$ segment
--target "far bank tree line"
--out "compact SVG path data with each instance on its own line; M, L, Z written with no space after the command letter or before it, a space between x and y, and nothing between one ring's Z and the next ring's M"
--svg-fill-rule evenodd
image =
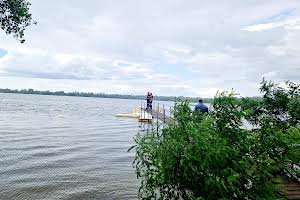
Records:
M145 100L146 96L147 95L134 95L114 94L99 93L79 92L74 92L54 91L56 92L48 91L40 91L32 89L20 89L22 90L14 89L0 89L0 93L6 93L27 94L45 95L66 96L70 96L89 97L108 98L129 99L134 99ZM154 96L154 100L159 101L183 101L188 100L191 102L196 102L200 99L197 97L190 97L176 96L178 97L172 96ZM203 100L207 103L212 103L212 99L210 98L206 98Z

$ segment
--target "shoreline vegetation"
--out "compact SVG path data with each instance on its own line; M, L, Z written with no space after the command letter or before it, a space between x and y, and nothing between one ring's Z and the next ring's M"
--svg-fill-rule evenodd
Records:
M46 95L57 96L63 96L84 97L105 98L126 99L128 99L145 100L146 96L147 95L142 95L122 94L110 94L99 92L101 93L83 92L77 92L51 91L42 91L31 89L11 89L5 88L7 89L0 88L0 93L24 94ZM198 102L198 101L200 97L195 97L173 96L154 96L154 100L159 101L172 101L179 102L188 101L192 103ZM212 104L213 102L213 98L202 98L205 103L209 103ZM259 100L262 98L258 97L246 97L246 98L254 100Z
M76 97L76 96L81 97L85 97L106 98L126 99L130 99L145 100L146 96L147 95L118 94L110 94L99 92L101 93L83 92L74 92L54 91L56 92L50 91L42 91L31 89L1 89L0 87L0 93L4 93L25 94L45 95L60 96L72 96ZM199 97L194 97L174 96L154 96L154 100L161 101L185 101L187 100L191 102L197 102L199 99ZM203 98L204 102L207 103L211 103L213 102L213 98Z

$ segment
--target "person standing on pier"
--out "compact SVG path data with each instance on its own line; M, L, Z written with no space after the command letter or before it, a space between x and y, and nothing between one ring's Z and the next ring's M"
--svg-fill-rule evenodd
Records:
M150 98L149 105L150 109L152 109L153 95L154 94L150 93Z
M147 109L150 109L150 101L151 95L150 97L150 92L148 92L147 95L146 99L147 103Z
M147 109L152 109L152 105L153 97L152 93L148 92L146 99L147 101Z

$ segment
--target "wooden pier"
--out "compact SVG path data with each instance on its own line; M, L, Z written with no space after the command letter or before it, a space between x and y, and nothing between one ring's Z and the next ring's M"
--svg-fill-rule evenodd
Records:
M168 123L172 120L171 116L166 115L166 113L165 112L161 112L156 110L150 109L152 110L144 108L143 111L151 115L152 116L152 120L159 120L164 123Z
M173 107L171 106L167 106L157 103L159 104L154 104L153 108L151 109L147 108L144 104L141 104L141 116L139 120L141 122L151 122L154 120L160 121L163 123L167 124L172 120L173 116ZM151 119L148 117L151 116ZM144 114L146 113L147 115Z

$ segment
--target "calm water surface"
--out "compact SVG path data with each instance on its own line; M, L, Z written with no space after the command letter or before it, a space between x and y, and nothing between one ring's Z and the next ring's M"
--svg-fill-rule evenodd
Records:
M138 187L138 182L132 164L134 152L127 153L128 148L133 145L133 137L139 130L139 125L136 120L113 117L119 113L131 113L133 107L140 105L140 100L130 100L72 97L46 96L14 94L0 94L0 199L6 200L47 199L68 199L72 200L81 199L136 199Z

